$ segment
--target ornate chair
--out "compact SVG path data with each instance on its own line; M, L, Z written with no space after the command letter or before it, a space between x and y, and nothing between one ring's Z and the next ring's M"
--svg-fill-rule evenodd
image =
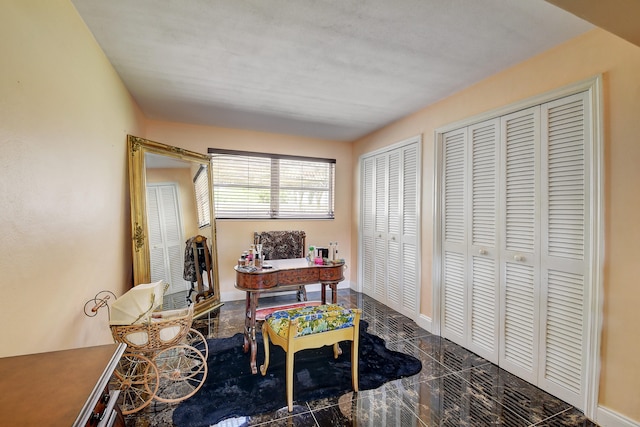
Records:
M267 231L257 232L254 232L254 244L263 244L262 249L265 261L271 260L282 259L304 258L306 247L306 233L303 231ZM307 301L306 288L302 285L298 288L297 299L300 301Z
M338 343L342 341L352 341L351 350L351 361L352 383L354 391L358 392L358 356L360 309L347 309L338 305L330 304L274 312L266 316L262 331L264 340L265 362L260 368L261 374L266 375L269 363L269 340L280 347L286 352L286 392L289 413L293 408L293 384L294 356L297 351L312 348L317 348L327 345L333 345L334 357L337 358L341 352Z

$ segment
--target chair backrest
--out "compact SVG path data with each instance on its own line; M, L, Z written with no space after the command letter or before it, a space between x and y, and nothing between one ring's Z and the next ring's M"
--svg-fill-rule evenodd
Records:
M305 258L306 242L306 233L303 231L295 230L293 231L272 231L254 232L254 243L259 243L263 245L262 249L265 260Z

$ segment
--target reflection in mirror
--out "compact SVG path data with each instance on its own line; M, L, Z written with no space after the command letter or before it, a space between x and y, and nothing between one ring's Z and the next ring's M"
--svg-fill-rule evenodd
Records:
M165 294L165 309L180 308L194 301L196 315L201 315L220 305L217 265L215 228L213 212L211 176L208 156L129 135L130 185L131 189L134 275L134 285L162 280L169 285Z

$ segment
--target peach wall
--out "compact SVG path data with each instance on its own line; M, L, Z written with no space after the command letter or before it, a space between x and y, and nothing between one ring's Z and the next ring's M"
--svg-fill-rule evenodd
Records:
M599 404L633 420L640 421L640 367L638 360L640 345L637 327L640 323L640 287L637 282L640 275L640 263L637 259L640 252L640 227L638 219L640 208L640 193L636 188L640 178L640 146L638 140L640 126L640 48L602 30L595 30L502 72L416 113L354 143L354 171L360 155L418 134L423 134L422 273L421 300L421 313L429 318L433 313L431 264L433 241L433 197L434 133L437 128L603 73L604 87L605 240L604 297L601 356L602 364L600 384ZM353 243L357 241L357 210L354 209Z
M120 295L131 282L131 256L129 239L128 180L126 166L126 133L143 132L141 115L119 78L69 1L3 0L0 16L0 51L2 55L0 70L0 174L0 222L2 229L0 244L0 357L112 343L105 312L94 318L85 317L83 310L85 303L103 289Z
M256 221L218 220L216 224L220 287L222 301L242 299L245 295L234 288L235 275L233 268L242 252L253 242L253 231L298 229L306 231L308 245L328 245L328 241L338 241L342 255L349 261L343 285L348 285L355 274L355 261L352 257L351 226L353 193L351 144L347 143L287 135L271 134L251 131L155 121L150 121L147 125L147 131L145 137L152 140L202 153L207 153L208 148L218 148L284 154L336 159L336 188L335 203L336 211L334 220L309 220L287 221L282 220Z

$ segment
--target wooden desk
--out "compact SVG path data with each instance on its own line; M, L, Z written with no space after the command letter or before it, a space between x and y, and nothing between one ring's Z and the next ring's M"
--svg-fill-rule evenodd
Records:
M100 346L4 358L0 358L0 425L17 426L61 426L110 425L125 425L116 403L117 393L109 392L107 387L110 377L126 347L123 343ZM100 423L92 418L95 413L96 417L107 412Z
M256 354L256 310L260 293L297 289L298 285L321 283L321 303L326 304L326 290L328 285L332 292L332 303L337 303L337 284L344 279L343 272L344 264L320 265L309 265L305 258L298 259L274 260L266 261L266 265L272 265L271 269L264 269L252 272L244 272L236 266L236 288L246 292L246 312L243 350L247 352L251 348L251 367L253 375L257 373Z

